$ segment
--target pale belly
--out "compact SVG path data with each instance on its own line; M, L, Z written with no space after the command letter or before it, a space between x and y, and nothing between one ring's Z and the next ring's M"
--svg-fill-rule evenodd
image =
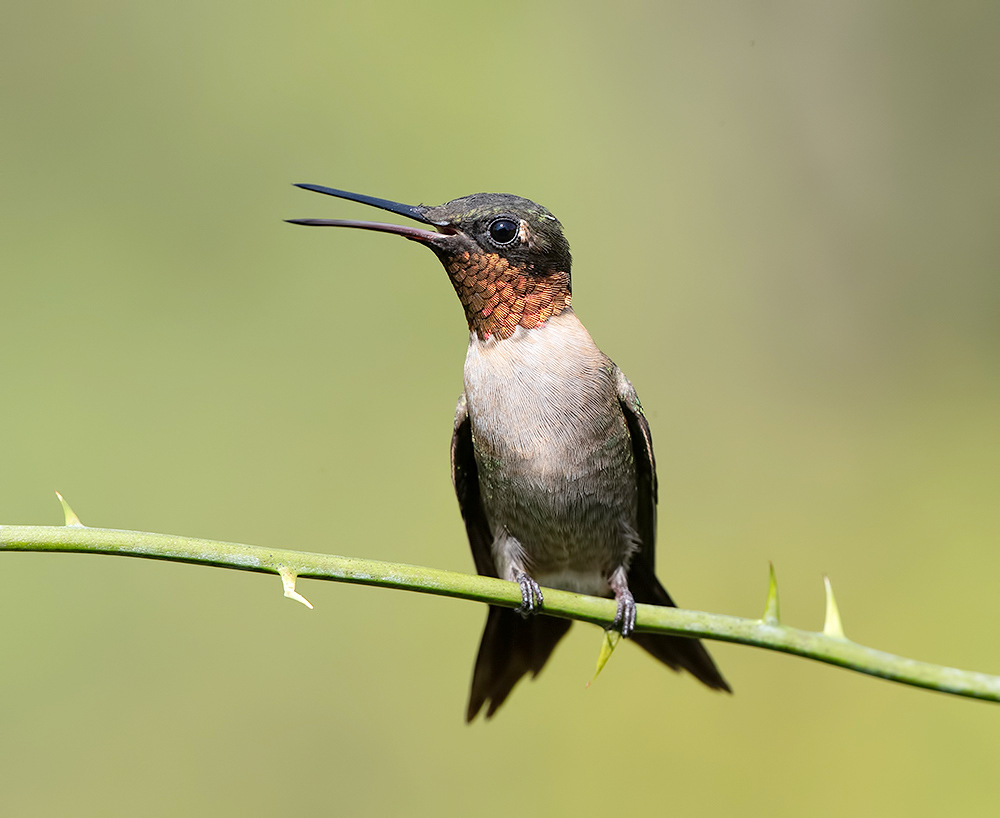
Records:
M607 580L612 571L624 564L635 547L637 493L631 442L617 396L612 364L596 347L574 316L566 324L530 331L494 345L473 341L467 357L465 382L484 509L494 535L494 559L500 577L511 574L511 559L523 554L525 570L540 584L599 595L609 595Z

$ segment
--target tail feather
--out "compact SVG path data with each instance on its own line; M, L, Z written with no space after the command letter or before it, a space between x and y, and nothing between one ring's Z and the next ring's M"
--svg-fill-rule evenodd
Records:
M710 688L732 693L731 688L719 671L709 653L698 639L658 634L636 633L629 638L653 656L676 671L686 670ZM634 566L629 575L629 586L636 602L673 607L678 607L652 571L634 570L640 566Z
M474 670L466 720L470 723L485 705L485 718L491 718L524 675L538 675L559 642L571 626L571 621L545 616L522 617L517 610L490 606ZM686 670L709 688L732 692L707 650L698 639L666 635L635 633L629 639L675 671ZM669 594L652 572L635 565L629 576L629 585L636 602L676 607Z
M475 666L466 718L470 723L485 704L487 718L491 717L523 676L529 673L533 676L538 674L562 637L566 634L571 625L571 621L545 616L536 616L526 619L513 609L490 606Z

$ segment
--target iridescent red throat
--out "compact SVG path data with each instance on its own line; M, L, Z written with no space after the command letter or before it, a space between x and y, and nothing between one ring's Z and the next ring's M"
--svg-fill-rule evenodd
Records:
M501 339L509 338L518 326L531 329L541 326L548 319L559 314L571 305L570 278L566 272L556 272L540 275L528 272L525 267L514 266L499 254L461 252L445 264L446 268L465 311L470 330L476 332L480 339L485 340L495 336Z

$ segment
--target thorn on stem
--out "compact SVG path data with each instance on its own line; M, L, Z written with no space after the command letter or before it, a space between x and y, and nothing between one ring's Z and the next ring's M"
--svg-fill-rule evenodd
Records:
M55 493L62 507L66 526L75 527L85 527L82 523L79 518L59 492L55 490Z
M279 574L282 580L284 596L299 602L312 610L314 606L310 602L295 590L297 576L290 568L283 567L279 569Z
M769 590L765 612L762 621L767 624L772 625L776 625L780 624L780 611L778 589L774 567L772 562L769 562Z
M585 687L588 688L601 672L614 650L618 643L622 639L622 635L619 631L613 630L605 630L603 634L601 650L599 656L595 673L592 680L586 683Z
M824 579L826 594L826 613L823 633L827 636L846 640L847 638L844 632L837 604L832 590L832 586L829 577L824 574Z

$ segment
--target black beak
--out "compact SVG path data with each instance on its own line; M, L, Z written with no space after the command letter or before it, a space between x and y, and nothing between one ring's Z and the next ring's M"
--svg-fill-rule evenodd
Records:
M424 215L428 208L404 204L371 196L310 184L296 184L295 186L312 191L373 206L438 228L434 231L388 223L352 220L300 219L286 220L290 223L308 226L322 226L351 227L401 235L409 239L426 243L439 238L443 234L453 234L455 231L449 227L446 222L433 222Z

